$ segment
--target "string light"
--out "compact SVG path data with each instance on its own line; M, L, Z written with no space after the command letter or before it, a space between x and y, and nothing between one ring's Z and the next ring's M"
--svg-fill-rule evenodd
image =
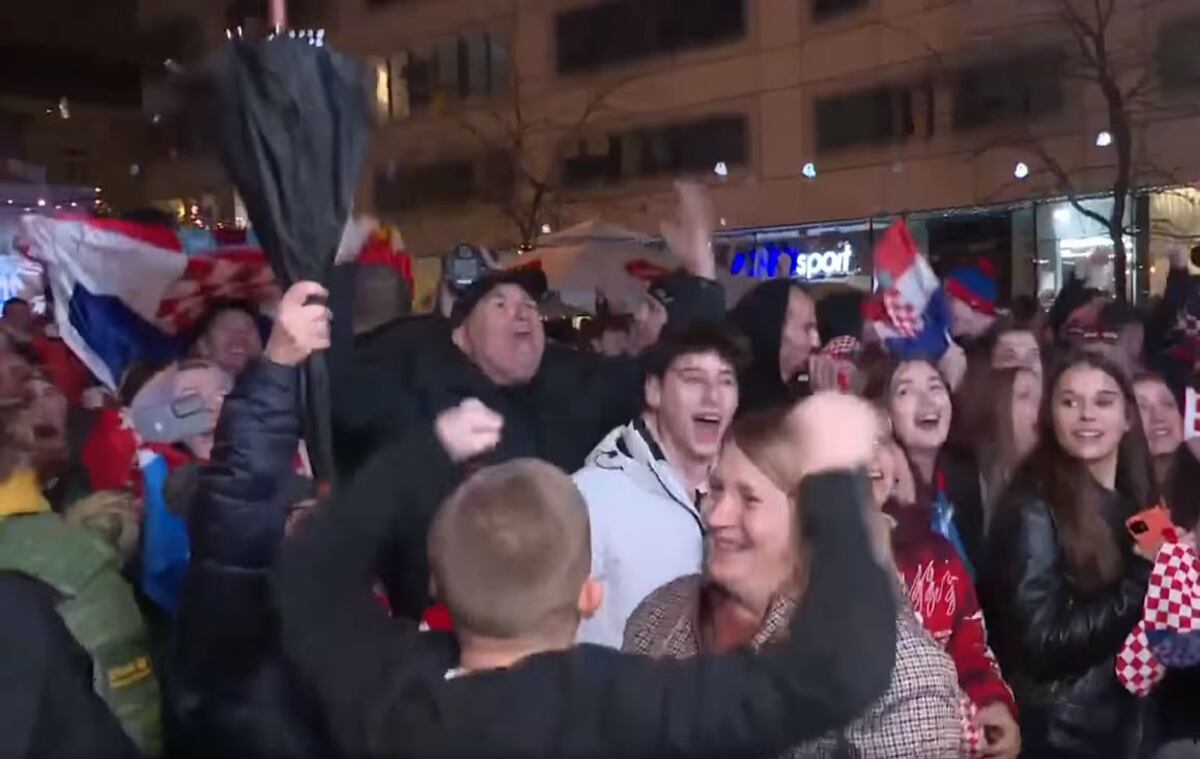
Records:
M1019 180L1023 180L1029 176L1030 170L1027 164L1023 162L1018 162L1014 169L1014 177Z

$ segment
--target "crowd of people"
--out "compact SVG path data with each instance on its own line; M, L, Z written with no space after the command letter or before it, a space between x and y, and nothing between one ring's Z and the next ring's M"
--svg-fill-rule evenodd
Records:
M1175 252L1166 293L1143 311L1122 304L1087 279L1100 261L1082 262L1047 312L1030 298L1000 308L989 268L971 264L944 276L952 339L937 352L888 352L863 315L872 293L814 290L790 278L759 283L728 313L711 247L712 212L698 187L682 186L679 216L663 225L678 270L653 282L635 313L599 321L580 340L549 340L539 308L547 283L536 269L492 269L445 282L437 314L408 316L411 289L393 273L364 266L330 284L294 283L267 319L247 304L214 303L179 361L133 368L112 394L95 386L48 321L17 299L4 304L0 340L0 757L646 756L941 757L1200 757L1200 671L1162 661L1152 686L1130 684L1121 662L1143 614L1158 547L1130 526L1169 512L1171 542L1193 548L1200 521L1200 439L1185 431L1182 401L1200 366L1200 286ZM337 478L314 482L302 436L301 366L324 350L331 363Z

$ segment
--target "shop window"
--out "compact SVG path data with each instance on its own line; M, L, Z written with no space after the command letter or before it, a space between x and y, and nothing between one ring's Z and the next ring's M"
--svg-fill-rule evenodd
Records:
M953 124L956 130L966 130L1018 120L1041 117L1060 111L1064 104L1062 81L1063 57L1061 51L1047 49L1008 59L992 61L959 71L954 78Z
M815 103L816 141L818 151L829 151L866 145L882 145L904 140L919 135L932 136L934 120L932 85L924 84L916 87L883 87L817 99Z
M386 120L401 119L436 107L444 103L504 94L508 89L511 78L511 63L508 51L503 42L490 34L480 32L439 41L429 48L405 51L392 56L374 59L377 76L376 100L380 115Z
M865 7L869 4L869 0L812 0L812 16L814 20L821 21L848 13Z
M558 14L555 22L557 69L560 74L588 72L658 56L727 43L744 37L746 30L745 0L611 0Z
M1158 73L1163 89L1169 92L1183 92L1200 90L1200 17L1188 21L1172 23L1164 26L1160 31L1156 54Z
M399 167L379 172L376 177L376 206L383 212L399 212L428 207L460 205L476 201L493 201L503 197L511 191L513 179L512 165L507 155L496 153L476 158L451 159Z
M724 162L730 168L745 165L749 158L748 126L744 115L736 114L713 116L697 121L615 131L594 139L582 141L577 148L562 161L561 170L563 184L576 188L618 183L625 180L705 172L711 172L718 162Z

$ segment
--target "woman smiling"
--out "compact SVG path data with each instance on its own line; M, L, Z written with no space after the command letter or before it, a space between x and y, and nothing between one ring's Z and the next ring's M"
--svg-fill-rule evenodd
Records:
M677 579L650 595L633 614L626 629L624 650L664 658L687 658L698 654L723 652L746 644L756 648L787 637L787 623L796 607L803 604L807 586L837 580L822 575L820 555L812 555L804 541L804 508L793 496L798 485L771 463L804 456L805 441L792 440L784 413L755 413L736 423L720 457L703 510L706 527L705 573ZM848 752L861 757L958 757L965 751L964 699L958 687L953 663L923 631L907 603L898 604L896 664L888 691L858 722L816 741L793 748L787 756L808 757L842 755ZM876 560L890 562L887 524L882 514L872 507L865 486L856 502L846 504L846 508L862 508L872 525Z
M1123 525L1130 516L1155 504L1153 476L1132 385L1122 368L1094 352L1069 355L1049 376L1038 445L1019 471L1008 494L996 505L995 523L989 536L988 575L985 587L993 645L1018 699L1026 757L1136 757L1141 736L1139 707L1117 682L1113 665L1121 643L1140 618L1150 563L1137 555Z

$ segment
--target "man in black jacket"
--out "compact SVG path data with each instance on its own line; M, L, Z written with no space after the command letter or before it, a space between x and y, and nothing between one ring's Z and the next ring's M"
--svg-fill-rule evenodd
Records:
M460 293L444 330L430 326L399 342L407 348L387 366L377 363L371 371L354 373L355 385L334 390L344 398L348 392L364 399L371 414L359 414L358 429L349 431L360 457L365 447L377 449L412 429L430 428L438 415L473 397L504 418L503 434L482 463L498 463L516 458L541 458L570 473L581 467L587 455L605 434L641 411L645 365L639 358L606 358L547 344L536 304L545 286L541 272L520 269L494 272ZM669 246L686 269L665 277L652 288L656 296L639 321L643 344L653 343L660 332L682 329L695 321L720 322L724 319L724 291L715 280L715 262L710 245L711 215L698 187L682 187L681 220L666 227ZM414 530L415 540L393 547L381 572L395 614L418 620L429 602L424 530ZM422 468L383 472L374 487L386 492L401 471L423 481L440 476Z
M800 487L813 552L810 588L791 625L791 641L757 655L745 651L678 662L656 661L594 646L532 656L513 668L446 679L446 673L457 666L458 652L449 635L416 632L387 618L370 597L371 567L390 533L410 531L436 506L421 499L447 492L455 476L420 485L396 471L444 473L473 460L501 440L504 421L474 401L439 415L435 430L418 430L379 454L339 498L316 513L308 527L287 544L276 578L287 654L323 706L330 729L342 756L538 756L575 757L740 756L771 755L845 724L863 712L887 687L894 662L894 581L873 561L862 519L869 496L861 476L849 471L864 464L871 454L874 413L856 398L824 395L795 410L799 460L806 474ZM389 476L392 488L382 493L373 482Z
M504 436L490 459L497 462L519 457L543 458L569 472L576 470L603 435L641 410L643 364L637 358L605 358L547 344L536 304L545 290L545 276L527 269L496 271L471 284L457 297L450 317L395 327L393 338L378 337L401 353L388 362L374 361L368 371L341 370L335 375L344 378L334 392L343 401L336 422L346 438L356 439L353 448L362 449L364 439L379 447L415 422L430 424L438 414L474 396L506 419ZM669 246L684 270L669 276L655 290L661 294L640 322L645 344L653 343L661 330L682 328L695 321L724 321L724 292L715 279L715 263L711 248L712 215L698 187L681 187L681 219L666 228Z
M140 754L93 686L92 659L73 637L56 608L53 591L43 584L18 573L0 573L0 758L23 759L94 757L101 759L135 759Z

